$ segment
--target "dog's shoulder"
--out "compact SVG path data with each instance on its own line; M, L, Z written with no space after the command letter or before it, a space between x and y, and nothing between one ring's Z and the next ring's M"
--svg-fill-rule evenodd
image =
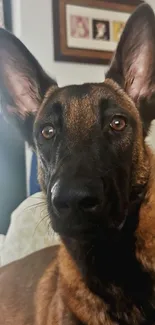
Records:
M7 265L0 268L0 325L4 324L8 316L8 311L11 318L9 324L14 324L14 320L18 320L18 323L25 324L21 322L21 317L27 318L29 324L33 323L35 294L42 278L45 282L47 277L49 280L49 272L52 278L54 271L53 265L56 264L57 254L60 246L53 246L41 250L34 253L17 261L11 263ZM1 315L3 315L3 319L1 319Z
M59 245L55 245L55 246L48 247L35 252L27 256L1 267L0 270L0 281L4 276L8 276L18 274L23 270L27 269L28 272L30 270L35 272L37 270L44 271L49 264L50 263L57 257L57 253L59 249Z

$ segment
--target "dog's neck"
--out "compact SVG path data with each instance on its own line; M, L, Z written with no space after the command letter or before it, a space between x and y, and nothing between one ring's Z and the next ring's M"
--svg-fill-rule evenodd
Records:
M143 266L145 270L149 272L154 274L155 270L155 201L154 197L155 189L155 155L153 155L151 161L151 165L149 179L147 186L147 189L145 197L141 205L140 204L139 215L139 219L137 227L135 232L136 240L136 256L138 260Z
M87 240L64 238L63 237L63 241L69 253L70 253L87 285L97 294L102 295L102 287L106 288L105 287L105 283L114 283L119 286L123 285L123 281L128 278L129 269L131 269L131 265L133 265L133 270L129 270L136 275L139 269L139 264L136 259L135 254L132 253L136 251L136 243L135 232L138 222L138 215L142 198L143 197L138 197L138 199L134 201L130 208L126 223L124 227L121 231L110 231L109 234L102 234L102 229L97 233L95 237ZM128 285L131 280L128 279Z
M131 259L133 259L133 254L132 252L136 250L136 240L135 233L138 224L140 207L145 195L145 185L135 189L132 195L132 200L128 212L125 225L122 230L107 230L103 232L102 228L98 229L96 236L84 239L79 238L77 239L63 237L62 240L69 253L72 257L80 271L83 277L89 282L89 277L94 277L99 279L103 281L111 281L116 276L115 281L119 281L118 277L122 277L121 273L125 274L125 269L127 269L131 262Z
M74 281L78 282L78 276L80 282L94 294L100 298L108 305L113 304L114 318L117 313L117 302L115 298L120 295L120 303L118 308L121 310L125 297L130 297L131 303L135 305L140 311L141 307L145 312L147 319L154 320L153 303L153 287L154 289L152 274L155 268L155 216L155 203L152 202L153 199L149 193L155 193L149 190L150 186L155 188L155 183L152 177L150 182L139 193L135 193L134 199L131 203L126 224L123 230L118 236L110 237L106 239L100 235L94 239L89 241L81 241L63 238L64 244L59 252L63 252L63 271L66 265L66 272L67 276L73 285Z

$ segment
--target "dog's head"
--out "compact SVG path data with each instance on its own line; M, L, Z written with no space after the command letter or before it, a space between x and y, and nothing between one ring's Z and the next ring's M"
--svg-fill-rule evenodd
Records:
M38 157L40 182L44 191L47 195L48 207L54 229L61 235L73 236L79 236L96 233L97 229L114 229L121 230L124 224L128 209L130 205L132 195L137 188L141 189L147 182L149 173L149 161L147 149L144 141L149 129L151 121L155 118L155 20L152 9L145 4L139 7L130 18L123 33L105 80L104 83L76 85L59 88L56 82L47 76L35 59L20 41L16 37L1 29L0 34L0 86L2 98L2 109L5 115L17 123L25 138L36 151Z

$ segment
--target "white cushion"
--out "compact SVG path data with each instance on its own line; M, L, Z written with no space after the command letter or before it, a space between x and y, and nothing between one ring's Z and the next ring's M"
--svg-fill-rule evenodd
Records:
M59 242L59 238L52 229L48 215L45 198L42 192L39 192L29 197L23 202L20 205L11 215L11 222L6 236L0 235L0 264L1 266L23 257L33 252L49 246L57 244Z

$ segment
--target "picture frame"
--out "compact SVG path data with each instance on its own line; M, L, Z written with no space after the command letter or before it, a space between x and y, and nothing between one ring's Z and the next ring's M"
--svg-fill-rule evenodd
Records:
M53 21L54 43L54 57L55 61L62 61L86 63L97 64L108 64L110 61L116 48L120 35L129 16L142 1L138 0L59 0L53 0Z
M7 30L12 31L12 1L10 0L3 0L3 4L4 16L4 25Z
M7 30L12 31L12 11L11 0L0 0L0 27L6 28Z

